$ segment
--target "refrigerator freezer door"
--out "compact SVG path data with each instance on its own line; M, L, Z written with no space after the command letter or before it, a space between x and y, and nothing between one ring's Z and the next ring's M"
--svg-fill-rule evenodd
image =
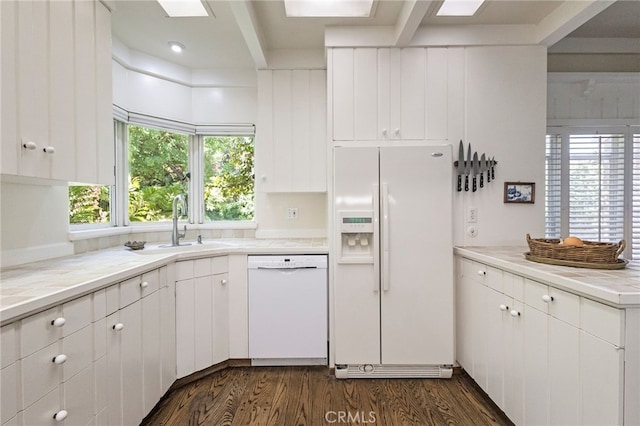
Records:
M380 302L379 279L376 275L378 267L376 263L360 264L338 264L334 266L335 357L335 362L339 364L359 363L364 364L380 364ZM379 223L379 211L373 189L378 185L378 148L363 148L339 147L334 150L334 213L338 222L338 211L373 211L375 234L377 238ZM369 244L373 244L374 253L380 249L375 237ZM334 238L335 244L342 244L341 238ZM334 247L336 253L341 247ZM377 283L378 289L372 286Z
M388 187L388 220L387 235L381 235L382 241L388 241L389 246L381 249L390 253L388 270L380 273L389 277L388 290L381 293L381 348L382 364L454 364L452 209L452 154L450 145L403 147L385 147L380 149L380 185Z

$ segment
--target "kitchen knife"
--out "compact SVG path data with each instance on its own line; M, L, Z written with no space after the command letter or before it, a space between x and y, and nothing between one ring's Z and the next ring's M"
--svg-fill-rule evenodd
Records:
M473 176L472 191L475 192L477 191L477 176L479 172L479 165L477 152L474 152L473 159Z
M491 162L491 178L495 180L495 176L494 169L495 163L496 165L495 157L492 157Z
M490 168L491 160L487 158L485 165L485 169L487 172L487 182L489 182L491 181L491 177Z
M480 163L480 181L479 185L481 189L482 188L484 187L484 172L486 169L486 161L484 152L481 156Z
M458 161L457 170L458 177L457 184L457 190L458 192L462 191L462 176L464 173L464 149L462 140L460 140L459 147Z
M467 160L465 163L465 191L469 191L469 176L471 169L471 146L469 142L467 156Z

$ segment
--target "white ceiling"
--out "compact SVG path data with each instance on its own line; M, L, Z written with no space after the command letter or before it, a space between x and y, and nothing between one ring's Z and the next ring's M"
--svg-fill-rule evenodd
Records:
M285 18L283 0L203 0L214 16L198 18L168 18L156 0L111 0L113 35L129 48L152 55L191 69L228 68L255 68L261 54L276 49L322 49L324 45L324 31L326 26L360 26L393 27L402 24L404 5L413 1L381 0L376 2L375 15L371 18ZM475 17L434 17L439 1L417 0L423 7L413 7L413 19L418 18L420 27L480 25L536 25L553 20L554 14L568 3L594 3L594 0L487 0ZM640 2L636 0L619 0L594 17L580 13L568 18L564 28L570 28L572 37L613 37L640 38ZM183 54L174 54L168 47L168 41L177 41L187 46ZM609 3L605 0L596 0L600 9Z

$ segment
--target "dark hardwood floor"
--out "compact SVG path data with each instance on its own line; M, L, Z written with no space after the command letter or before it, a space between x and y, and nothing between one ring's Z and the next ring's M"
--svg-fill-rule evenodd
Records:
M271 425L279 426L302 425L360 424L394 426L409 425L512 425L497 407L490 402L465 373L455 374L452 379L374 379L336 380L327 367L236 367L228 368L174 390L164 398L142 424L147 425Z

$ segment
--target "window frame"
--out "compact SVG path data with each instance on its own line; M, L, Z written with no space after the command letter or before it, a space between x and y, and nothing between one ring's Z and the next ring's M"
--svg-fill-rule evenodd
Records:
M110 186L110 223L90 224L69 224L70 241L87 238L124 233L165 231L173 225L166 221L144 222L130 222L128 211L129 196L128 192L129 154L128 126L132 125L179 133L188 135L188 165L191 176L188 187L188 213L187 223L191 225L191 229L257 229L257 193L254 186L254 206L256 207L253 220L223 221L205 221L204 206L204 154L203 150L204 138L210 136L243 136L252 137L255 145L255 125L247 124L197 125L129 112L114 106L114 124L115 174L115 184Z

